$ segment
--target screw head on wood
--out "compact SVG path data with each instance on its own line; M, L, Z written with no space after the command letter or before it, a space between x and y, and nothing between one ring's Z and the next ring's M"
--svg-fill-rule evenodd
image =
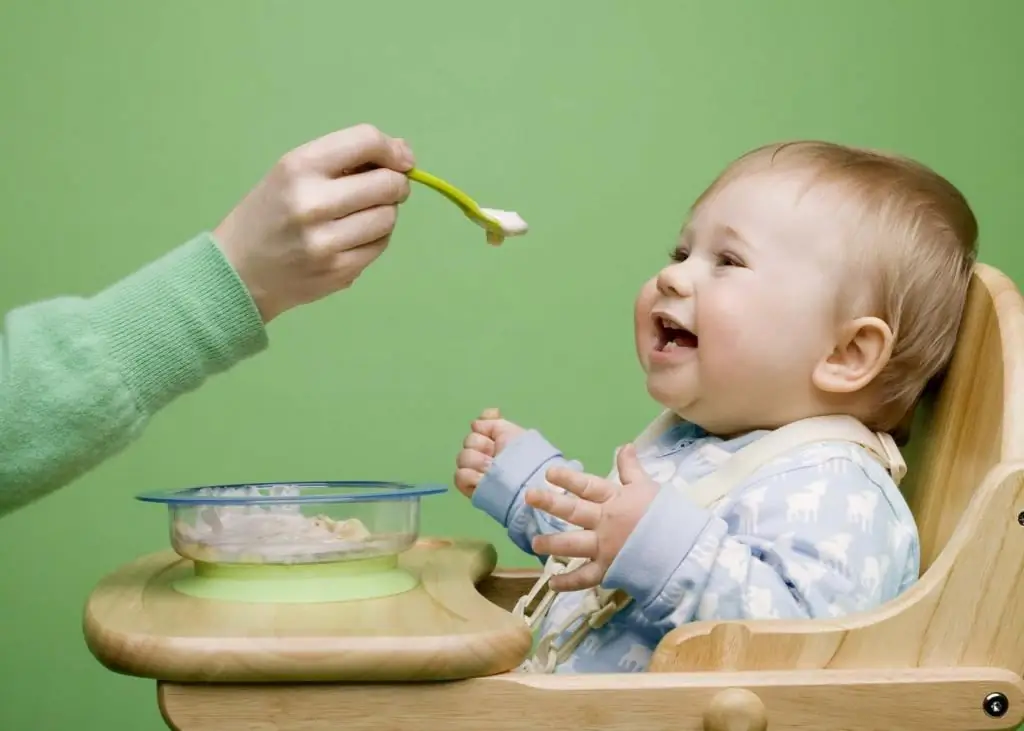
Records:
M1017 519L1019 524L1023 526L1024 526L1024 511L1023 511L1019 513L1018 514Z
M1002 718L1008 711L1008 699L1003 693L995 692L987 695L983 702L983 708L985 713L989 716L995 718Z

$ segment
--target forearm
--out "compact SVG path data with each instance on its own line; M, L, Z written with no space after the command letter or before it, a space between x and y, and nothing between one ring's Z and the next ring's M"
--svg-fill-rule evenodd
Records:
M649 583L638 591L647 619L667 631L686 623L705 620L801 619L843 614L853 610L860 599L860 590L818 557L800 553L784 540L776 542L729 535L726 521L716 516L711 516L689 551L689 555L678 563L660 589L651 592ZM813 583L794 583L794 577L814 577Z
M571 525L542 511L536 510L525 503L524 496L527 489L555 489L547 483L545 476L549 469L558 466L581 471L583 467L580 462L567 459L537 431L531 430L524 433L506 447L494 461L473 494L473 505L487 513L507 529L510 539L525 552L536 555L531 542L537 535L554 533L572 529Z
M170 401L266 345L266 336L258 314L244 287L209 236L202 235L92 298L60 298L12 310L5 316L0 351L0 514L9 512L68 483L122 450L142 432L151 417Z
M749 489L757 517L742 505L742 495L721 515L697 505L676 490L661 491L607 572L605 586L624 590L636 599L646 618L666 631L686 622L715 619L815 618L844 615L878 605L898 594L903 576L916 560L916 542L891 545L891 536L914 534L885 500L881 488L871 482L854 462L836 459L829 464L795 468ZM821 502L814 510L793 511L814 496Z

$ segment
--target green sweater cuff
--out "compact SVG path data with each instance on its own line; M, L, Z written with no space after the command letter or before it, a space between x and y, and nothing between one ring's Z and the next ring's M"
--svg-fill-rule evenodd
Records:
M264 349L267 345L267 336L262 319L246 288L209 233L203 233L92 298L89 310L90 322L109 347L109 354L118 365L126 384L136 396L139 408L146 414L152 414L179 395L197 387L207 378Z

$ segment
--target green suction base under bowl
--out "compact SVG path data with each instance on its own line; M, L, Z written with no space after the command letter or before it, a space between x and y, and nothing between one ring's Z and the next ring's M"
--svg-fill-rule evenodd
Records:
M215 564L194 562L194 574L172 582L173 588L181 593L198 598L229 602L294 604L340 602L386 597L409 591L419 583L417 578L398 567L397 555L349 561L315 564L286 565L248 564Z

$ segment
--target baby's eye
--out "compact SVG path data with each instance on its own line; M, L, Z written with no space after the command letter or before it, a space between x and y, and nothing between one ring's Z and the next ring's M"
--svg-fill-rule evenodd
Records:
M675 247L670 250L670 260L677 263L685 262L688 258L689 252L679 247Z
M731 254L723 254L718 257L718 263L720 266L735 267L742 267L743 265L741 261L735 256Z

